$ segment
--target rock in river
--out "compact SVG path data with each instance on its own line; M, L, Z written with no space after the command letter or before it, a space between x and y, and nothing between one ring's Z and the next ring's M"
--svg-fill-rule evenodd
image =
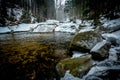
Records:
M103 60L107 58L108 58L109 54L110 44L105 40L102 41L98 43L91 49L90 53L92 54L92 58L96 60Z
M94 31L87 31L79 33L77 35L76 34L70 44L70 51L74 51L75 49L75 51L88 52L99 42L102 41L102 38L100 34Z
M79 77L83 77L83 75L84 75L88 72L92 65L93 60L92 62L90 55L86 55L88 56L83 56L76 58L69 58L62 60L57 64L56 68L60 76L64 76L67 70L70 70L70 73L74 76Z

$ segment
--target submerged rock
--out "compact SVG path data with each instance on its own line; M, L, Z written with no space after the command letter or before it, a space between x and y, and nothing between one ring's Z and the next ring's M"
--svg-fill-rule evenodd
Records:
M102 41L102 38L100 34L94 31L85 31L87 32L82 32L77 34L77 36L76 34L71 42L70 47L70 51L76 50L74 51L88 52L99 42Z
M31 41L23 40L19 42L15 41L11 42L6 42L5 44L1 43L0 50L0 80L31 80L39 80L37 79L45 80L45 79L49 80L53 80L53 78L58 78L58 77L57 73L55 69L55 65L56 65L60 58L58 56L54 56L56 55L54 50L54 46L52 45L41 44L34 41Z
M56 68L60 76L64 76L67 70L70 70L70 73L74 76L79 77L83 77L83 75L84 75L88 72L92 65L92 61L93 62L90 57L89 54L88 56L84 56L76 58L69 58L62 60L57 64Z
M90 53L92 54L92 58L96 60L103 60L109 57L109 54L110 44L106 42L108 41L103 40L105 41L102 41L98 43L91 49Z

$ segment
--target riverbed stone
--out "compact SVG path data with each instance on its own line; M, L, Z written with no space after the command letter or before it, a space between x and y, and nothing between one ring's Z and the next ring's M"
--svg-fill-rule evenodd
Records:
M55 51L54 53L54 47L48 44L40 44L34 41L21 40L23 41L19 42L16 41L12 42L5 42L5 44L1 43L0 50L0 64L1 62L0 67L0 80L9 80L7 79L16 80L25 80L23 79L29 80L33 80L38 79L45 80L46 76L48 78L57 77L57 76L56 72L55 67L59 59L58 57L54 56L55 54L54 55ZM51 80L53 80L52 78Z
M95 60L103 60L109 57L109 55L110 43L109 43L105 40L102 41L98 43L91 49L90 53L92 54L92 58Z
M76 58L69 58L62 60L57 64L56 68L59 74L59 75L63 77L68 69L69 71L70 69L70 72L73 76L78 77L83 77L83 75L84 75L88 72L92 65L93 60L92 62L90 55L86 55L88 56L83 56Z
M86 32L77 33L79 34L75 35L70 44L70 52L75 51L85 52L89 52L98 42L102 41L102 37L98 32L92 31L84 31Z

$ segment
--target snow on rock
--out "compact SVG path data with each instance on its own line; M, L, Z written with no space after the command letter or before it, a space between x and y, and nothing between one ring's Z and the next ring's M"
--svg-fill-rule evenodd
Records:
M79 32L79 33L91 31L93 31L95 30L90 28L92 27L87 27L89 28L81 29Z
M120 18L112 20L109 21L107 21L102 25L105 27L112 27L120 25Z
M87 54L89 53L84 53L76 51L71 52L73 53L72 58L75 58L86 55Z
M103 66L99 67L101 66L94 66L96 67L92 67L89 72L88 72L86 76L94 74L97 72L107 70L105 69L109 69L107 67Z
M23 24L25 23L21 24L17 26L9 27L11 30L16 31L29 31L33 28L37 26L37 24Z
M7 13L10 19L11 16L15 18L14 19L19 21L22 15L23 15L22 11L24 11L20 8L7 8Z
M110 45L106 40L102 40L104 41L99 42L91 49L90 53L92 54L92 58L95 60L103 60L109 57L109 53Z
M102 78L102 79L100 79L100 80L103 80L105 76L109 76L108 72L109 70L116 71L117 72L118 71L119 72L120 69L120 62L119 61L117 62L117 61L105 60L106 61L98 62L96 63L96 65L91 68L90 71L87 73L87 75L84 76L82 79L82 80L91 80L91 76L95 76L97 78L98 77L98 78ZM114 75L114 73L111 72L109 72L110 74ZM103 76L103 78L98 76ZM99 79L94 79L94 80L99 80ZM108 77L109 78L109 77ZM109 79L108 80L109 80Z
M4 33L12 31L7 27L0 27L0 33Z
M116 55L117 51L114 49L116 48L111 48L109 52L109 60L111 60L116 61L117 59L117 53Z
M12 32L11 31L11 30L15 32L19 32L17 31L21 32L19 31L25 31L38 32L53 32L56 27L56 24L60 23L59 22L55 20L47 20L49 21L38 23L30 24L26 24L24 23L12 26L2 27L0 27L0 33Z
M13 12L15 15L15 17L13 17L17 20L21 20L20 19L23 14L22 13L22 9L19 9L15 8L14 7Z
M54 29L56 30L54 31L63 32L68 32L75 33L78 27L76 24L72 23L65 23L61 25L60 25Z
M99 21L103 24L107 22L108 20L108 19L104 17L100 17Z
M117 41L116 39L117 44L119 44L120 46L120 30L117 31L112 33L113 34L117 36Z
M48 20L47 19L46 24L59 24L59 21L55 20Z
M96 52L98 52L99 49L104 46L107 42L108 41L104 40L100 42L95 45L91 50L91 51Z
M82 22L81 25L84 25L86 27L93 27L92 23L93 25L93 20L86 20Z
M120 18L117 19L108 21L106 21L103 25L108 31L112 32L113 31L120 30Z
M33 32L54 32L55 26L53 25L40 25L42 26L38 26Z
M112 37L116 39L118 37L115 35L110 33L106 33L101 35L103 36L102 37L107 40L108 40L108 38Z
M102 39L101 34L98 33L94 31L87 31L85 32L79 33L75 35L73 39L71 41L70 46L70 50L72 51L76 50L75 51L85 52L89 52L98 42L102 41Z
M97 60L97 62L90 70L87 74L88 75L86 75L81 79L79 78L75 79L77 78L73 76L68 72L67 71L65 75L62 79L61 77L61 80L91 80L95 79L100 80L104 80L100 78L96 76L96 75L101 75L103 72L103 75L108 73L104 71L111 70L118 70L116 69L120 70L120 68L119 61L117 61L118 59L118 55L116 55L120 53L120 47L119 47L120 45L119 46L115 47L117 46L112 46L109 51L109 58L103 61L98 62ZM106 33L102 34L102 37L106 40L108 40L104 42L103 40L103 44L104 43L110 40L111 40L111 36L113 39L112 39L114 43L114 39L116 43L119 44L120 44L120 34L120 30L117 30L117 31L110 33ZM117 25L120 25L120 18L115 20L112 20L110 21L104 18L105 19L101 19L101 21L103 24L103 26L108 27L113 27L117 28L114 26L120 27L120 26ZM81 56L81 54L79 55L78 56L77 52L72 52L74 53L73 58L76 57ZM80 32L84 31L83 32L88 30L90 29L84 30L84 29L80 31ZM79 22L78 20L77 24L81 24L80 20ZM93 78L89 78L92 77L92 74L94 78L95 76L97 77L92 79ZM89 75L90 77L87 79L87 78ZM97 47L96 49L94 49L96 52ZM100 47L102 46L97 46ZM116 64L118 65L115 65ZM97 73L99 74L96 74Z
M76 19L76 24L80 25L82 22L82 20L78 19Z
M110 44L116 45L120 45L120 30L116 31L112 33L106 33L102 34L102 37L108 41L112 43Z
M71 74L70 73L69 69L67 72L66 70L65 76L59 80L82 80L82 79L75 77Z

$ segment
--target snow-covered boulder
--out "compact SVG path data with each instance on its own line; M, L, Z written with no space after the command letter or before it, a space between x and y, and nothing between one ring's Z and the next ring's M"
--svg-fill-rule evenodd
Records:
M100 71L98 72L93 75L88 76L85 80L110 80L114 79L115 80L119 80L120 78L119 74L120 76L120 69L108 69L110 70Z
M78 26L76 24L72 23L65 23L61 25L60 25L54 29L56 30L54 31L61 32L68 32L75 33L77 29Z
M79 77L83 77L83 75L84 75L88 72L91 67L93 62L90 56L91 55L86 55L88 56L83 56L76 58L69 58L62 60L57 64L56 68L57 70L60 75L60 76L64 76L67 70L70 70L70 73L74 76Z
M98 64L95 64L97 65L91 68L91 69L86 76L84 80L114 80L112 79L116 80L119 80L120 78L120 62L119 61L115 62L117 61L106 61L108 60L105 61Z
M35 28L33 32L54 32L55 26L56 25L42 25L38 26L36 29Z
M86 32L77 33L79 34L75 35L70 44L70 51L74 51L75 49L75 51L88 52L99 42L102 41L102 38L100 34L94 31L84 31Z
M59 21L55 20L48 20L47 19L46 24L59 24Z
M120 30L120 18L117 19L108 21L103 24L103 25L106 29L108 32L112 32L115 31Z
M120 30L118 31L117 31L113 33L108 33L102 34L102 37L108 41L113 45L116 46L116 45L120 45L120 39L119 34L120 36Z
M92 58L96 60L103 60L109 57L109 53L110 45L107 41L104 40L98 43L91 49L90 53L92 54Z

